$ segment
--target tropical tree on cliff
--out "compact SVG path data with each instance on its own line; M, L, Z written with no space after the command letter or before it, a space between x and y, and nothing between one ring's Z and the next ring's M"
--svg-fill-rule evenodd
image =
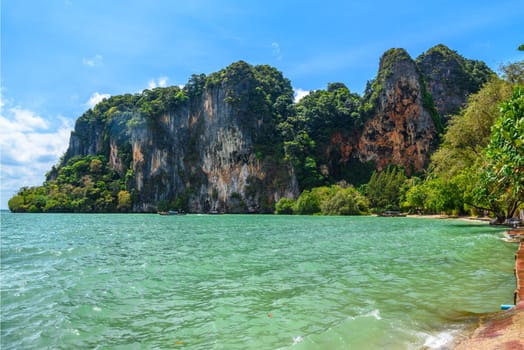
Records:
M319 90L313 91L302 99L295 107L294 113L278 124L277 129L282 136L284 142L285 158L293 163L301 191L335 182L345 179L344 172L344 167L338 164L331 164L328 171L321 171L321 164L330 163L326 156L327 149L334 131L343 131L349 135L354 134L355 129L362 127L364 121L362 111L361 100L358 94L351 92L343 83L330 83L326 90Z

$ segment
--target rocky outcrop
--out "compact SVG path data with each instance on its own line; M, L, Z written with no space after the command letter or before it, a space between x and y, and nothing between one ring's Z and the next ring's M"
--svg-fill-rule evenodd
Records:
M253 75L245 79L242 75L250 73L254 68L242 61L228 68L227 77L218 77L214 84L201 82L197 92L185 91L175 87L168 91L160 90L146 91L138 96L130 96L123 102L117 97L103 102L80 118L77 122L62 164L77 156L105 154L110 168L127 178L127 189L134 194L133 212L155 212L159 202L166 201L179 208L193 212L269 212L281 197L297 197L298 186L291 166L284 161L262 154L256 142L263 138L264 124L270 121L271 108L266 109L264 114L253 114L245 103L261 85ZM160 109L161 113L147 112L157 104L164 105L172 99L173 95L181 97L174 108ZM288 81L281 77L281 84L289 85ZM290 102L292 97L292 88L288 86ZM157 97L161 93L167 93L166 97ZM276 103L269 98L269 105Z
M423 82L415 63L403 49L391 49L385 53L381 59L379 70L372 97L375 107L372 117L365 124L358 145L358 156L361 161L373 161L379 171L391 164L402 166L408 174L421 171L428 165L430 155L438 145L438 134L435 121L431 114L431 106L425 105Z
M372 163L374 168L380 171L389 165L403 166L407 174L420 173L429 163L431 154L437 149L439 141L439 134L443 133L444 127L452 115L457 113L466 102L469 95L478 91L487 80L495 74L483 62L466 59L443 45L437 45L413 60L404 49L390 49L381 57L377 76L368 87L362 103L370 108L363 127L357 130L334 130L329 144L325 146L327 173L332 174L343 173L346 178L348 173L354 173L359 166Z
M416 59L417 65L425 81L427 88L433 99L436 108L441 118L442 123L445 125L452 115L457 114L465 104L468 96L472 93L479 91L483 84L489 80L494 74L484 62L466 59L454 51L441 44L430 49L422 54Z
M111 175L111 182L118 181L122 190L130 193L133 212L153 212L161 201L192 212L270 212L281 197L297 197L299 189L343 180L355 184L364 183L373 169L381 170L392 164L403 167L408 174L419 173L428 165L432 152L438 147L438 135L446 118L464 103L467 95L479 88L491 71L480 62L466 60L440 44L420 56L416 62L402 49L391 49L382 56L376 79L368 87L363 97L350 93L343 84L330 84L326 93L317 92L309 105L292 106L293 92L289 81L277 70L268 66L253 66L241 61L210 75L193 75L184 88L172 87L146 90L140 94L115 96L101 102L78 119L71 137L69 147L59 166L64 167L74 157L102 156L108 169L116 173L118 179ZM112 184L113 208L120 188ZM58 177L57 167L49 173L48 181ZM94 212L98 198L92 198ZM101 193L106 190L103 186L96 190Z

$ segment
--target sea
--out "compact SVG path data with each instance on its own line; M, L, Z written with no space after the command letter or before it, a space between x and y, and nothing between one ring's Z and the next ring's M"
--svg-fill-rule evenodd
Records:
M294 350L379 349L448 349L461 333L477 324L480 317L499 310L501 304L512 304L515 286L513 270L516 245L502 241L502 230L485 224L454 220L411 218L246 215L189 215L163 216L152 214L15 214L3 211L1 215L1 325L0 349L290 349Z

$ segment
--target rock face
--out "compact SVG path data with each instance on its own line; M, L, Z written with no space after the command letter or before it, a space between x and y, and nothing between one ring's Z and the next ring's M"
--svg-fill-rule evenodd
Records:
M362 129L349 132L334 132L330 144L326 145L328 172L333 173L337 172L333 164L345 164L345 173L355 172L355 164L364 164L372 162L374 167L379 171L391 164L403 167L407 174L420 173L429 163L431 154L438 148L439 137L451 116L457 113L465 104L469 95L478 91L494 74L483 62L466 59L443 45L437 45L413 60L404 49L390 49L382 56L376 79L369 85L362 102L371 106L371 111L366 120Z
M361 161L374 161L378 170L384 169L387 165L392 164L402 166L408 174L421 171L428 165L430 155L438 145L438 135L436 122L431 115L431 106L425 105L424 100L425 96L424 83L415 63L403 49L391 49L384 54L381 60L374 93L374 102L376 106L373 115L365 124L358 145L358 156Z
M161 201L192 212L270 212L281 197L296 198L300 188L307 188L308 174L315 177L315 183L332 183L343 180L355 183L353 174L385 169L390 163L403 167L410 175L424 170L438 145L438 135L450 113L455 113L465 101L467 95L477 90L492 72L483 63L463 59L454 52L441 45L427 51L415 61L402 49L390 49L381 58L377 76L363 97L346 94L340 105L334 104L343 113L311 109L308 113L314 126L304 128L306 134L298 133L290 126L308 122L300 117L292 102L293 92L290 82L275 69L268 66L252 66L244 62L238 62L210 76L194 75L183 89L174 87L146 90L140 94L115 96L103 101L79 118L71 135L69 147L59 167L64 167L74 157L101 156L106 160L107 167L118 174L122 190L131 193L133 212L155 212ZM304 157L307 165L300 168L288 158L286 147L293 146L298 150L315 147L313 154L318 158ZM331 106L329 99L343 89L343 84L331 84L332 95L318 94L319 106ZM48 180L54 180L59 174L55 168L48 174ZM321 135L321 141L311 141L307 133ZM315 125L328 125L329 129L316 130ZM350 119L350 124L337 124L344 118ZM328 123L322 115L331 115ZM120 190L112 188L113 197Z
M494 74L484 62L466 59L444 45L440 44L435 46L419 56L416 60L417 65L425 80L428 91L433 98L435 106L441 117L443 124L446 124L451 115L457 114L467 101L467 96L472 93L479 91L483 84Z
M288 164L260 154L255 144L262 136L265 115L253 116L244 107L242 99L237 97L256 88L256 79L249 79L238 82L224 79L207 87L201 84L200 91L173 108L150 117L133 107L129 110L110 113L116 101L107 101L109 109L103 110L103 103L94 110L95 118L88 113L77 121L63 164L73 157L100 154L107 154L110 167L127 178L127 188L134 193L133 212L155 212L159 201L168 201L193 212L266 212L272 210L274 203L282 197L297 197L298 188L292 167ZM238 66L247 72L252 68L241 61ZM180 89L175 88L170 94L182 93ZM137 104L137 97L128 97ZM289 85L289 100L293 94ZM290 85L287 80L282 79L283 84ZM274 111L267 110L268 115Z

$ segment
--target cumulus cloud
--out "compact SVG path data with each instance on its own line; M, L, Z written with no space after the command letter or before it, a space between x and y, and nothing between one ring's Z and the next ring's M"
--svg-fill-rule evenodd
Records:
M44 176L66 151L68 145L70 133L73 127L73 122L65 117L58 116L58 125L54 126L48 121L33 111L18 106L7 108L0 116L0 147L2 151L0 163L1 167L0 171L1 207L6 208L8 199L17 192L20 187L40 185L44 180Z
M99 66L103 64L103 56L98 54L94 55L96 56L86 58L85 56L82 60L82 62L83 64L89 67L94 67Z
M148 89L153 89L157 87L166 87L167 85L168 77L161 77L159 78L150 80L148 83Z
M294 102L297 103L304 97L308 95L310 92L311 91L300 89L302 88L298 88L294 89Z
M110 97L110 94L102 94L98 92L94 92L89 99L85 104L88 108L93 108L101 101Z
M8 110L8 113L12 116L11 120L4 117L4 115L0 116L0 121L3 126L0 132L0 135L4 136L5 133L11 133L32 131L36 129L48 129L48 124L44 119L37 115L33 112L29 110L18 107L13 107Z

